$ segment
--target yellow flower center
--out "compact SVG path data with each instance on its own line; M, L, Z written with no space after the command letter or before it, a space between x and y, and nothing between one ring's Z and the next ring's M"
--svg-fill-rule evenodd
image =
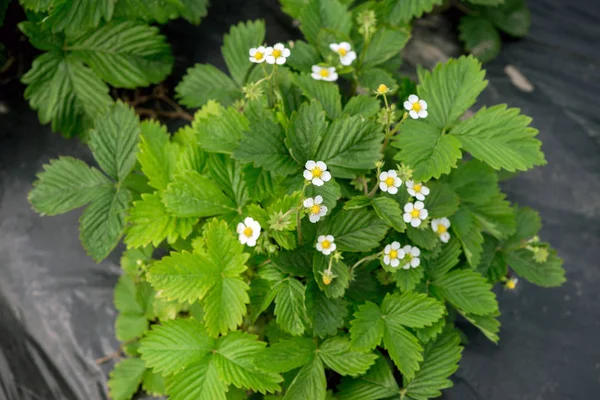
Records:
M516 288L517 282L515 280L511 279L512 280L507 281L505 285L507 289L512 290L514 290Z
M325 240L321 243L324 250L325 249L329 249L331 246L331 242L327 240Z
M396 250L391 250L389 254L389 256L391 259L395 259L398 258L398 251Z
M318 178L322 177L323 173L323 170L319 167L315 167L312 171L313 178Z
M329 276L324 274L322 277L322 280L325 285L330 285L332 281L332 278Z
M420 214L420 211L416 209L413 209L410 214L414 218L418 218Z
M310 208L310 213L313 214L319 214L321 208L320 206L315 204L311 207Z
M253 233L253 232L252 228L248 227L247 227L243 230L243 234L248 237L251 237Z
M440 224L437 228L437 232L438 234L442 234L447 232L447 230L446 226Z
M383 94L388 93L386 92L390 89L384 84L380 84L377 90L378 93Z
M418 102L416 102L412 104L412 109L417 112L421 110L422 108L420 103Z
M422 184L416 184L413 186L413 190L418 193L421 192L422 186Z
M393 177L389 177L385 179L384 183L388 186L390 186L390 187L394 185L394 181L395 181Z
M257 60L259 60L263 59L264 55L262 52L257 51L255 54L254 58Z
M341 48L338 48L338 52L342 57L346 55L347 54L347 50L343 48L339 47Z
M272 53L272 56L276 58L278 58L282 56L282 51L278 49L274 49Z
M329 70L327 69L321 69L319 73L322 77L328 77L329 75Z

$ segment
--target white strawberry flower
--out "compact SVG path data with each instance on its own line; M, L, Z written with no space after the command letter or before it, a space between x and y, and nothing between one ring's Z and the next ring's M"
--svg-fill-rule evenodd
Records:
M260 223L250 217L246 217L243 222L238 223L236 230L239 236L239 240L241 244L245 244L251 247L255 246L256 242L260 235L261 229Z
M339 78L335 67L322 67L318 65L312 65L312 73L311 75L313 79L318 80L331 81L335 81Z
M424 100L420 100L416 95L413 94L408 97L408 100L404 102L404 108L408 111L411 118L415 119L422 118L426 118L428 115L427 108L427 104Z
M422 184L423 183L416 183L412 180L407 180L406 183L407 190L410 195L417 198L417 199L422 201L425 200L425 196L426 196L430 193L430 189Z
M450 239L450 235L448 231L451 224L448 218L443 217L445 218L433 219L431 223L432 230L438 235L443 243L447 243Z
M389 265L394 268L398 267L400 260L404 258L405 254L404 250L400 248L400 242L395 241L390 244L386 245L384 249L384 256L383 260L384 264Z
M311 181L313 185L317 186L321 186L325 183L323 182L327 182L331 179L331 175L329 171L327 171L327 165L321 161L316 161L310 160L305 163L305 170L303 175L306 180Z
M342 42L340 43L334 43L330 44L330 49L334 51L339 54L340 58L340 63L345 66L350 66L357 57L356 52L351 50L351 44L347 42Z
M424 203L420 201L416 201L415 203L407 203L404 207L405 214L404 212L403 218L406 223L410 223L414 227L418 227L424 219L425 220L428 216L428 211L424 207Z
M249 60L254 63L261 63L265 61L266 59L266 49L264 46L260 46L256 48L251 48L249 51Z
M282 43L278 43L273 46L266 48L266 62L269 64L276 64L280 65L285 64L286 60L290 55L291 53L289 49L285 47Z
M407 270L411 268L417 268L420 264L420 249L415 246L407 245L402 248L403 252L404 250L405 255L402 261L403 262L402 267L403 269Z
M398 192L398 188L402 185L402 180L399 178L396 170L390 170L386 172L382 172L379 176L379 182L380 180L379 186L382 191L387 192L391 194L395 194Z
M318 195L314 198L308 198L303 201L303 206L308 210L309 218L310 222L314 223L318 222L321 218L325 216L328 210L326 206L322 204L323 202L323 197L320 195Z
M317 240L316 249L325 255L328 255L335 251L337 247L335 243L334 242L334 237L331 235L320 235Z

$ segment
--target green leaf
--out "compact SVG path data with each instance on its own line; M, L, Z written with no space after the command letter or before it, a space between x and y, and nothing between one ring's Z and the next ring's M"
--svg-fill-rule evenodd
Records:
M346 104L343 109L343 113L351 116L358 115L364 118L370 118L376 116L380 109L380 102L374 97L367 96L361 95L357 95L352 97Z
M211 154L208 159L207 166L209 172L213 180L228 197L234 199L239 210L248 202L249 197L246 185L242 177L242 165L231 158L227 156L219 154Z
M424 355L424 360L419 370L412 379L404 379L404 382L407 398L417 400L425 400L436 397L441 395L441 390L452 386L452 382L448 379L458 368L458 363L461 357L462 349L459 335L453 331L449 331L442 335L437 340L426 347Z
M415 330L416 335L419 340L424 344L428 343L436 339L442 332L447 325L446 318L440 318L437 322L430 326Z
M479 263L483 249L482 246L484 240L481 231L481 227L470 212L466 208L462 208L450 218L452 231L458 238L461 242L466 259L472 267L476 267Z
M418 95L428 103L429 114L427 121L440 129L446 129L474 104L478 96L488 84L484 79L485 73L481 68L481 63L472 56L463 56L457 59L451 59L444 64L438 64L432 72L423 72L419 74L421 83L418 87Z
M446 310L443 305L435 299L421 293L408 292L403 294L398 294L386 295L381 306L381 312L385 319L386 323L397 325L401 325L413 328L421 328L425 326L430 326L441 318Z
M373 169L374 165L381 157L380 151L384 136L381 125L369 120L364 120L361 115L351 117L345 116L333 121L329 127L314 157L325 162L335 178L353 178L360 171Z
M339 400L376 400L385 399L400 395L400 391L392 370L389 365L386 357L378 357L374 364L369 370L366 375L356 378L342 378L342 384L338 387L339 391L336 395Z
M166 37L160 34L158 28L134 21L114 21L78 37L75 40L68 42L66 49L72 51L73 55L91 67L97 75L114 87L133 88L158 83L164 80L171 72L173 61L170 46L166 41ZM95 0L99 1L113 1L111 0Z
M275 194L275 179L274 174L262 168L255 168L253 165L249 164L243 168L243 175L250 198L254 201L261 201Z
M351 349L349 340L345 337L332 337L323 342L319 348L319 356L327 367L334 370L341 375L345 375L356 376L364 374L371 366L377 358L377 355L370 353L365 353L357 351Z
M190 365L183 370L166 378L166 390L170 400L186 400L190 399L199 400L226 400L226 394L228 387L220 378L216 367L210 356L206 356L197 362Z
M488 203L491 198L499 193L497 173L488 165L478 160L472 159L464 163L460 164L458 168L453 171L449 178L449 183L458 195L460 197L461 203L480 204Z
M328 125L325 114L321 105L315 101L303 103L297 113L293 114L290 123L285 142L291 154L297 162L303 165L309 160L314 160L320 144L326 132Z
M83 206L98 197L110 187L111 183L109 179L98 170L77 159L69 157L61 157L43 166L44 171L37 175L38 179L34 184L34 188L29 194L28 199L35 211L43 215L57 215Z
M299 41L295 41L294 47L291 52L290 57L288 57L286 61L286 65L289 65L296 70L301 72L305 72L310 70L312 66L317 64L322 60L317 49L311 45L301 40L297 40Z
M142 381L144 373L146 369L144 361L138 358L128 358L119 362L109 374L110 377L108 382L109 392L112 400L130 400L137 391Z
M65 31L70 34L78 33L93 28L97 28L101 21L110 21L112 17L116 0L76 0L72 1L53 1L49 15L44 22L51 26L54 32Z
M399 54L410 38L410 31L406 28L400 28L384 27L376 31L364 51L362 68L378 66L379 65Z
M316 350L314 342L311 339L299 337L287 340L280 340L272 344L267 348L257 354L255 358L255 365L259 368L265 371L278 372L286 372L301 367L306 364L310 363L314 356Z
M565 276L565 271L562 266L563 260L558 257L555 250L549 248L547 260L541 263L536 262L533 257L533 253L527 249L519 249L517 250L508 252L502 255L505 261L518 275L535 284L546 287L554 287L559 286L566 281Z
M142 293L138 293L138 290L132 278L123 274L120 278L115 288L114 295L114 302L115 306L119 312L116 322L116 335L119 340L123 341L127 341L143 335L148 327L148 322L146 316L146 305L147 299L142 299Z
M407 235L411 242L417 246L417 247L422 248L429 250L434 250L437 246L441 245L441 241L431 228L427 226L422 226L418 228L414 228L411 226L409 226L406 231Z
M486 62L496 58L500 51L501 45L501 37L494 25L489 19L474 15L466 15L461 17L459 26L460 38L465 44L465 48L482 62Z
M350 334L352 347L358 350L367 351L372 350L380 344L384 331L384 321L380 310L378 306L371 302L367 302L358 307L351 322Z
M211 110L210 114L203 117L196 115L192 126L197 134L198 144L205 150L209 152L213 152L230 154L238 147L244 133L250 127L247 118L237 110L232 107L225 108L219 105L215 110Z
M390 357L403 375L405 377L409 379L413 377L415 373L419 368L419 364L423 359L422 353L423 349L420 344L417 338L400 325L392 323L386 321L383 340L384 346L388 351Z
M38 11L45 11L49 9L53 0L20 0L20 4L27 10Z
M505 238L513 234L516 228L515 213L509 202L505 200L506 196L502 193L498 193L485 204L478 204L469 208L483 230L499 239Z
M413 291L421 281L424 276L424 268L412 268L407 270L403 269L398 269L395 274L396 285L402 292Z
M442 4L443 0L414 0L392 1L387 0L387 6L386 15L388 22L394 25L399 25L409 23L415 18L420 18L424 13L428 13L432 11L434 6Z
M528 33L531 23L531 14L524 0L505 0L503 5L496 7L486 7L484 11L485 15L501 30L515 37L523 37Z
M520 110L515 108L508 109L505 105L499 105L489 108L484 107L472 117L456 126L450 133L460 141L464 149L470 153L476 158L487 163L496 170L505 169L512 172L517 170L524 171L533 167L547 164L540 149L542 143L534 137L538 134L538 130L529 126L532 120L531 118L520 114Z
M100 117L95 122L95 128L90 134L90 140L89 145L94 157L100 166L106 173L117 181L122 182L131 171L135 164L140 132L139 119L133 110L123 103L117 102L107 113Z
M151 244L156 247L166 238L169 243L173 243L179 238L187 238L192 232L193 228L197 221L197 218L179 218L175 216L167 211L159 196L155 194L143 193L140 200L133 202L133 207L129 209L129 214L127 219L129 223L126 233L125 242L129 248L143 247Z
M275 298L275 307L274 312L277 322L283 330L295 336L303 334L305 330L304 321L307 321L308 319L305 303L305 288L300 281L289 277L278 285L277 294Z
M452 189L450 185L434 182L427 184L431 194L427 196L424 202L429 214L430 218L437 218L448 217L453 214L458 210L459 203L459 199Z
M499 311L491 314L481 316L462 313L462 314L468 321L474 325L491 341L497 344L499 340L498 331L499 333L500 323L496 318L500 315Z
M461 247L459 241L455 240L451 240L449 243L444 245L440 253L430 260L427 260L424 264L425 269L427 270L427 274L433 279L443 276L454 267L458 265L461 253Z
M125 212L129 205L131 195L127 189L121 188L115 190L111 188L106 190L99 194L85 210L80 219L80 239L86 251L95 261L99 262L108 256L118 243L123 233L125 226Z
M302 248L295 251L285 251L279 252L279 254L272 259L273 264L282 272L302 277L310 276L312 272L312 251Z
M116 19L140 20L146 22L155 22L163 24L184 14L185 9L181 0L119 0L115 6L114 17Z
M149 394L155 397L163 396L166 392L165 384L163 376L159 374L155 373L150 369L146 369L146 371L143 378L142 385L143 390Z
M132 314L122 313L117 316L115 324L115 335L119 341L126 341L140 337L148 330L148 321L145 315L141 314Z
M213 358L220 379L227 384L232 384L239 388L245 388L263 393L270 392L274 392L280 389L279 382L283 381L279 374L271 372L264 372L256 367L253 362L255 357L267 344L257 340L257 336L248 334L243 332L232 332L225 336L219 339L218 346Z
M217 100L225 106L230 104L242 94L232 79L214 66L207 64L197 64L193 67L188 69L185 75L175 89L176 90L177 98L182 105L193 108L198 108L202 106L210 100Z
M320 234L330 234L334 236L337 247L339 251L357 252L367 252L378 246L388 230L387 224L375 217L374 213L368 211L364 209L341 211L328 221L327 226L321 225Z
M323 363L319 357L315 357L314 359L302 367L291 383L283 399L284 400L304 400L308 399L315 400L325 400L327 385Z
M228 33L224 35L223 44L221 50L228 69L234 81L240 86L244 85L247 76L252 64L249 60L248 52L252 48L260 46L264 43L265 35L265 23L261 20L256 21L249 21L245 23L241 22L237 25L231 27Z
M439 289L440 293L450 304L456 308L475 315L484 315L493 313L498 310L498 304L496 300L496 295L491 291L492 287L480 274L471 270L456 270L436 279L432 284Z
M406 225L403 219L403 211L398 203L394 200L388 197L377 197L372 200L372 205L378 217L398 232L404 232L406 229Z
M357 76L359 85L370 94L376 91L380 84L384 84L394 93L398 88L398 84L391 73L381 68L373 67L369 67L360 71ZM372 96L371 99L375 100L379 107L379 100Z
M538 213L534 210L527 207L518 207L515 211L515 216L516 228L514 234L503 242L503 246L505 249L509 249L521 246L523 242L536 236L541 228L541 219Z
M312 325L313 334L322 338L336 334L338 330L344 326L344 320L348 313L348 308L346 300L340 298L336 299L329 299L324 292L320 290L316 282L312 281L308 283L306 291L306 301L307 313Z
M327 297L333 299L342 297L349 285L350 276L349 275L348 268L343 262L334 260L331 264L331 272L336 276L328 286L323 283L323 278L322 273L329 267L329 259L320 253L315 251L313 258L313 271L314 277L320 289L325 293Z
M207 9L209 5L209 0L182 0L185 9L181 16L191 23L196 25L200 24L201 20L207 15Z
M37 110L39 119L42 124L51 123L52 131L59 132L68 137L85 134L93 119L106 111L113 101L109 95L109 88L92 70L76 60L72 55L55 52L47 52L33 60L32 68L22 77L22 82L27 85L24 95L33 109Z
M393 159L401 161L410 166L413 170L413 178L417 181L425 182L433 178L437 179L443 174L447 174L457 165L457 161L462 157L461 142L451 135L443 135L439 128L429 122L414 120L413 119L404 121L400 126L400 134L393 140L392 145L400 150Z
M168 321L160 325L153 325L152 330L141 340L140 353L147 366L163 376L172 374L185 369L189 369L190 365L201 360L215 348L216 340L207 336L204 326L194 319L178 319L176 320Z
M224 214L236 210L234 202L224 194L213 181L195 171L187 171L175 177L169 185L163 195L163 201L168 211L178 217L205 217Z
M179 153L177 145L170 142L170 136L165 127L154 121L145 121L140 125L141 131L141 138L139 148L139 152L137 158L140 163L142 171L149 181L149 185L158 190L162 190L166 188L171 179L177 160Z
M334 31L338 31L344 35L348 35L352 27L352 18L346 7L337 0L310 0L306 6L301 11L299 18L301 22L300 29L309 42L316 45L319 32L324 28L329 28Z
M339 92L339 88L335 83L315 80L308 74L303 74L299 75L294 75L294 81L301 90L304 96L309 99L313 99L321 103L328 117L332 119L338 118L341 114L342 109L341 102L341 97ZM316 2L320 0L312 0Z

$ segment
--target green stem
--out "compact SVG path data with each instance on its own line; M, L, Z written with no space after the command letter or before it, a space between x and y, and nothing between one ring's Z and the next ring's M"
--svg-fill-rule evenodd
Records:
M367 256L363 258L358 261L353 265L352 266L349 271L351 277L356 268L362 264L369 261L379 258L383 253L384 252L379 252L368 256Z

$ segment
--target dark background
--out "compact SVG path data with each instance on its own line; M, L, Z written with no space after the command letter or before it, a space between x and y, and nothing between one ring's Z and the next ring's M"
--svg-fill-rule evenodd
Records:
M498 290L502 325L498 347L473 330L466 331L470 339L452 389L445 391L444 400L536 400L595 399L600 397L600 80L600 7L597 1L528 0L534 20L528 38L505 42L499 58L486 65L490 82L480 101L481 105L508 103L534 118L533 125L538 128L549 165L520 175L503 186L510 200L539 210L543 219L542 239L551 242L565 261L568 282L559 289L542 289L521 281L516 291ZM119 276L119 251L115 251L107 260L97 265L86 255L78 239L78 211L55 217L41 217L32 212L25 198L43 164L60 155L71 155L92 162L88 148L75 140L65 140L39 123L35 112L30 110L22 95L23 88L15 79L0 80L0 400L106 399L106 377L113 364L96 365L94 360L118 349L113 326L116 313L112 303L112 290ZM196 61L224 65L219 52L222 38L231 23L261 17L267 21L269 43L296 38L298 33L274 1L213 1L208 16L198 28L181 21L164 27L177 59L171 85ZM418 62L430 66L440 59L461 53L451 15L430 17L415 28L415 37L406 50L406 71ZM517 68L536 88L529 94L513 85L503 69L509 64ZM22 48L25 65L30 50L14 31L3 28L0 40ZM7 26L12 18L20 18L10 8Z

